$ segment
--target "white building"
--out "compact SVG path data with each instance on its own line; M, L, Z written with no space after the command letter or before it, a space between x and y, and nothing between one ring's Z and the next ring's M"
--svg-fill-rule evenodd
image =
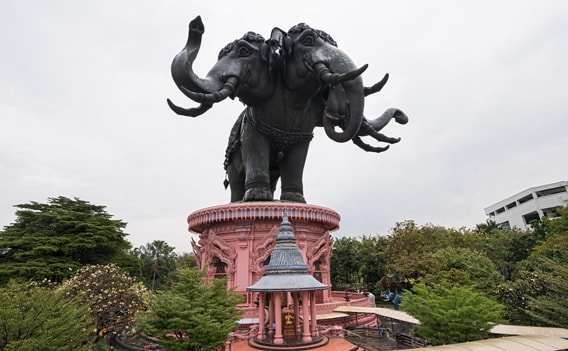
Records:
M544 217L553 217L555 208L566 206L568 202L568 181L561 181L554 183L530 188L492 205L484 209L485 214L489 217L489 220L496 222L501 228L508 229L515 227L522 229L529 229L531 221L540 219Z

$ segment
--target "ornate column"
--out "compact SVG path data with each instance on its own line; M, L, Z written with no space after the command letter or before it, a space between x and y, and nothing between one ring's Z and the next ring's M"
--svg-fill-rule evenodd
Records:
M298 336L301 332L301 330L299 320L299 294L298 292L294 292L293 295L294 306L295 323L295 327L296 333Z
M302 341L307 342L311 342L312 338L310 334L309 309L310 304L309 297L309 292L307 291L301 291L303 305L302 309L303 315L303 328Z
M267 297L269 305L268 307L269 311L269 335L273 336L274 335L274 331L273 326L275 321L274 316L274 308L273 293L267 293Z
M262 341L265 337L264 333L265 331L265 319L264 306L265 294L261 292L260 294L259 292L259 309L258 313L259 319L259 326L258 339Z
M310 295L310 305L311 325L311 333L312 337L317 337L318 335L317 323L316 304L315 291L311 291L309 295Z
M274 338L273 343L276 344L283 344L282 325L282 318L281 309L282 297L280 292L276 292L273 299L274 307L275 330Z

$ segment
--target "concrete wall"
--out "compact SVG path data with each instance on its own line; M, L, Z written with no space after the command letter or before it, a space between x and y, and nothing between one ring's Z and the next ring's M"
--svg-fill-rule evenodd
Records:
M529 222L533 219L539 219L545 216L550 217L554 208L566 206L568 202L568 181L562 181L539 186L527 189L492 205L484 209L488 219L494 221L504 228L513 228L526 229L530 228Z

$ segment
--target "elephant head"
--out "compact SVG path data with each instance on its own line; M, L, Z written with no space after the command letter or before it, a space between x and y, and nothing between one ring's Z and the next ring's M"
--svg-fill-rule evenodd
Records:
M266 42L262 36L253 32L246 33L243 37L228 44L220 51L216 64L210 69L205 78L201 78L194 73L192 66L200 48L204 27L200 15L190 22L188 38L186 45L175 57L171 66L172 76L177 86L186 96L195 101L201 103L200 107L185 109L177 106L168 99L168 104L176 114L194 117L202 114L210 108L213 103L221 101L229 97L237 97L244 103L248 105L254 105L271 96L274 90L274 79L272 78L275 73L274 67L276 63L275 52L270 41Z
M367 65L357 68L353 62L344 52L337 48L336 42L326 33L320 30L313 29L301 22L289 30L284 42L284 46L287 57L285 77L286 87L291 90L300 90L313 93L315 87L319 87L319 91L324 95L326 102L325 111L322 122L326 133L332 140L339 142L347 142L357 135L363 120L364 100L365 96L363 84L360 74L366 69ZM339 132L335 130L335 126L340 126L344 130Z

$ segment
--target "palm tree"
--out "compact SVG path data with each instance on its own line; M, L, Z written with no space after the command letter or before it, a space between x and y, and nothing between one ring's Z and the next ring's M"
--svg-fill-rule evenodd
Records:
M175 252L174 253L175 248L168 245L165 241L160 240L156 240L151 243L147 243L145 246L141 246L133 250L133 254L142 260L141 271L141 275L144 281L151 289L153 292L157 282L158 288L166 287L170 283L172 274L176 268L176 260L177 256Z

